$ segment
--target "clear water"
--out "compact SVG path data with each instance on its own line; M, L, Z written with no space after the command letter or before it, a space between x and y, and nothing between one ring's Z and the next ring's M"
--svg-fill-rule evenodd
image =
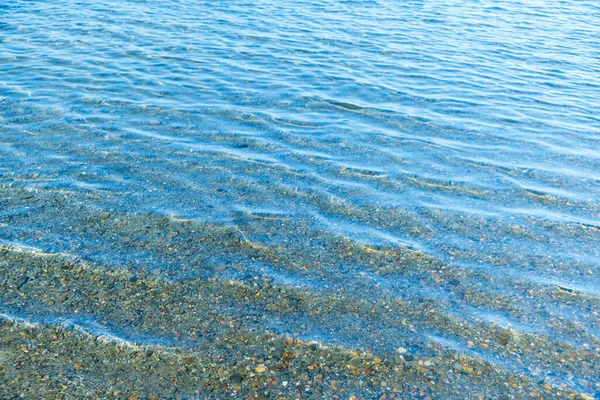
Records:
M591 365L600 366L600 91L600 8L596 1L452 1L275 1L231 2L162 0L4 1L0 7L0 182L5 189L0 208L1 244L67 254L99 266L149 271L162 279L183 280L198 276L250 281L261 279L317 296L342 295L369 302L401 300L405 306L395 324L347 315L281 314L239 305L225 311L247 315L249 324L330 344L386 351L411 344L417 351L431 341L479 356L531 376L548 377L582 390L600 390L598 378L576 366L556 362L541 352L499 354L485 348L471 349L461 334L427 322L420 315L430 308L475 331L499 326L544 340L550 347L564 344L590 354ZM110 220L166 218L212 229L211 244L194 243L193 227L174 236L182 252L161 252L155 237L139 228L99 229L88 227L90 217L108 211ZM67 198L66 202L9 201L15 187L42 196ZM259 257L251 250L227 245L234 238L273 251L282 257ZM397 250L405 256L384 261L370 254Z

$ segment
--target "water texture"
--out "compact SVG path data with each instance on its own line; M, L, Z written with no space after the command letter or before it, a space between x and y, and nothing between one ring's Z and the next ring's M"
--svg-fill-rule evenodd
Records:
M66 285L71 269L57 270L55 279L16 266L58 258L102 274L125 270L134 281L185 288L181 299L197 290L204 303L190 305L235 322L238 331L277 334L350 351L365 351L407 365L448 352L516 374L539 385L539 396L559 396L569 390L594 399L600 392L600 7L593 1L390 1L222 1L33 0L4 2L0 7L0 244L4 250L0 260L0 312L12 320L47 326L79 327L89 334L144 345L195 350L224 335L207 324L203 341L189 337L191 319L164 317L168 327L145 323L147 316L128 314L124 282L102 292L115 302L98 306L82 304L84 296L101 296L83 287ZM469 368L455 363L449 374L470 374ZM212 289L196 289L195 282L211 282ZM478 384L461 393L476 396ZM56 291L53 301L37 294Z

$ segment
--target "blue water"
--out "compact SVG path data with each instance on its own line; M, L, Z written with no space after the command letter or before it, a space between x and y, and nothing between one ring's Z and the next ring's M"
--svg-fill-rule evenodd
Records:
M200 276L247 280L265 276L277 285L328 294L344 292L366 300L400 299L418 310L425 303L466 326L501 326L589 352L596 366L600 365L600 109L600 6L595 1L390 1L270 1L243 2L86 0L10 1L0 5L0 185L74 199L71 210L59 209L58 203L0 204L0 237L2 244L68 254L102 266L121 266L151 272L167 280ZM397 328L417 343L436 341L468 352L467 339L421 321L418 312L400 315L408 327L378 326L376 321L349 322L343 318L313 319L308 316L276 316L248 308L237 311L253 316L262 327L351 348L393 349L402 344ZM143 232L102 232L86 229L83 216L107 210L114 219L157 216L226 228L245 240L287 254L287 260L260 259L240 249L212 247L175 255L131 243L153 243ZM581 390L600 391L600 381L586 370L545 360L546 355L499 355L481 348L482 356L534 377L551 376ZM369 251L406 250L409 268L382 266L368 256ZM344 246L368 249L362 258L351 249L345 262L331 255ZM178 241L192 240L181 231Z

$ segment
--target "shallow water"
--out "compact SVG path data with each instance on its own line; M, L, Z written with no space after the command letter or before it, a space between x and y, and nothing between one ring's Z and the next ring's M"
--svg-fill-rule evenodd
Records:
M216 307L222 314L241 319L246 329L281 333L327 345L391 354L401 347L425 358L437 345L530 377L594 395L600 390L600 315L600 9L594 1L298 1L286 2L122 1L32 1L15 1L0 6L0 244L31 254L56 253L97 268L124 268L171 282L205 279L290 290L305 307L287 303L281 307L233 298ZM41 322L74 324L135 342L194 347L179 337L176 323L166 337L100 310L79 311L19 300L18 292L2 294L0 312ZM515 345L491 346L501 328L511 333ZM577 353L584 361L561 361L563 351ZM338 304L358 304L357 310L339 309ZM374 312L378 306L390 313L384 319ZM317 313L309 298L324 306Z

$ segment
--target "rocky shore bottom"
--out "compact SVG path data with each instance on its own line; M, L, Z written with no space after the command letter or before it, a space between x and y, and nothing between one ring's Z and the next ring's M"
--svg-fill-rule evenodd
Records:
M537 382L480 358L470 357L442 346L432 346L425 357L403 348L382 354L321 344L254 328L243 322L243 314L223 312L226 301L244 301L274 308L282 304L298 304L297 293L266 285L258 288L240 282L204 279L175 282L132 272L126 269L107 269L76 263L64 256L6 247L0 253L0 301L4 310L0 319L0 398L43 398L206 399L233 398L256 399L307 399L311 398L352 399L435 399L464 398L489 399L572 398L590 400L590 396L544 382ZM337 304L335 299L304 298L300 301L308 308L317 307L316 301L328 309L361 306L350 304ZM111 321L118 321L121 326L131 326L121 336L110 333ZM507 331L504 338L498 333L498 340L518 341ZM131 331L137 333L142 340L132 339ZM382 312L376 304L371 312Z

